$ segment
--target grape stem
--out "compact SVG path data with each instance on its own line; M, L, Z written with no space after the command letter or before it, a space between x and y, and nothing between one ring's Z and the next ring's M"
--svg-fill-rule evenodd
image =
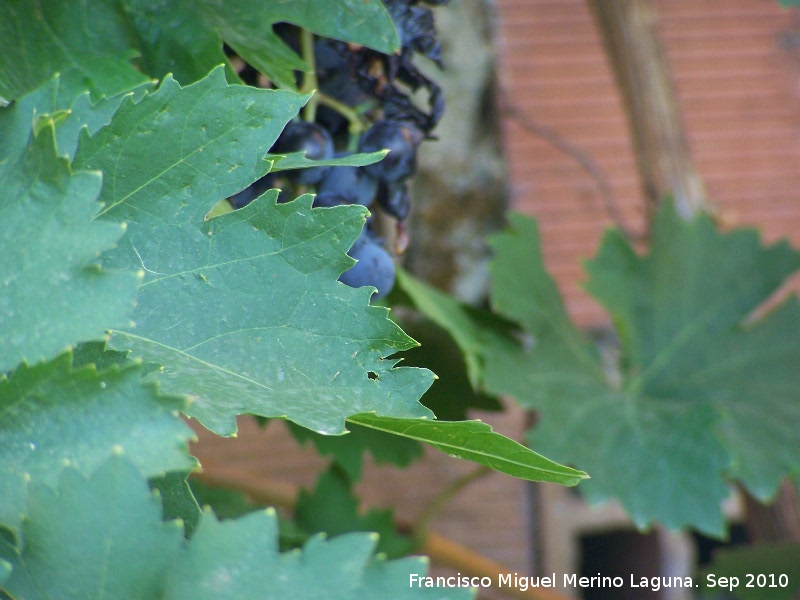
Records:
M319 91L314 46L314 34L308 29L300 28L300 37L301 54L304 61L311 69L303 74L303 80L300 89L300 93L314 93L303 109L303 120L307 122L315 122L317 109L319 105L327 106L342 115L348 122L349 141L348 150L352 152L356 152L361 133L366 130L366 126L358 111L344 103Z
M343 116L348 122L348 131L350 136L348 150L354 153L357 149L357 145L360 138L360 134L366 130L366 126L358 111L346 104L332 97L318 91L315 96L320 104L328 107L334 110Z
M429 532L430 524L441 512L450 500L451 500L462 490L473 482L493 472L489 468L481 465L469 472L457 478L449 484L431 500L416 520L413 529L413 534L417 540L424 542Z
M304 61L309 66L310 70L304 73L302 84L300 89L301 93L314 93L303 109L303 120L310 122L314 122L316 118L316 112L319 101L319 94L317 91L318 83L314 47L314 34L309 30L301 27L300 32L300 40L302 57Z

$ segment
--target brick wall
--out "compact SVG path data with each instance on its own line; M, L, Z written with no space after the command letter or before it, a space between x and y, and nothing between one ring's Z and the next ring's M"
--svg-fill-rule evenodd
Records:
M783 10L776 0L731 0L724 3L694 0L654 0L660 32L671 66L693 154L711 199L722 211L726 223L760 226L769 242L785 236L800 247L800 21L796 11ZM633 229L642 227L643 204L624 112L594 24L583 0L497 0L502 62L501 79L510 103L518 110L581 149L604 171L612 188L615 206ZM606 318L602 310L581 290L581 260L593 256L604 228L613 222L599 195L597 183L577 161L538 136L525 130L517 119L507 116L504 123L505 141L511 172L514 207L539 218L546 259L564 294L570 311L582 325L602 324Z

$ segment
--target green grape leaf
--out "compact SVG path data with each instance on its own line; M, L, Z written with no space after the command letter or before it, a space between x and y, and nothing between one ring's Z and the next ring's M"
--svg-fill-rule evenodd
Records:
M723 589L732 592L734 597L740 600L794 600L800 590L800 543L784 543L782 544L765 544L740 548L722 549L715 553L713 562L701 571L701 586L705 594L718 593Z
M242 58L280 86L292 88L296 85L293 70L308 70L307 66L288 48L272 30L272 25L279 22L291 23L323 36L364 45L388 54L393 53L399 49L399 41L393 24L381 1L375 0L329 0L323 4L315 0L293 0L277 3L262 3L255 0L226 4L217 0L206 0L202 5L221 36Z
M398 367L385 356L412 346L413 342L385 316L385 309L368 306L369 289L352 290L334 280L347 266L345 252L363 226L364 210L312 211L310 196L290 204L275 204L277 192L240 210L210 220L198 234L186 235L176 226L169 235L172 242L186 241L180 255L171 255L171 263L155 260L159 274L149 274L138 298L135 330L113 332L111 343L149 361L170 366L157 374L163 389L176 393L187 391L197 398L187 412L221 435L235 432L235 415L248 413L268 417L284 417L313 430L328 433L344 432L344 417L369 409L396 416L423 416L431 414L417 401L433 379L428 371ZM166 307L177 298L182 305L171 311L153 312L153 306ZM338 246L341 255L330 260L325 253ZM192 323L179 327L186 314L195 315ZM215 307L207 319L202 318L210 306ZM167 232L153 231L158 238Z
M101 98L95 102L91 98L90 93L84 93L78 96L65 119L56 127L56 139L59 152L68 156L73 159L76 152L81 131L85 129L88 134L92 135L109 123L112 117L123 101L129 98L136 103L143 97L145 93L153 88L152 82L148 82L137 87L115 96Z
M155 2L151 0L126 0L132 25L136 33L142 71L158 79L165 79L168 75L185 85L202 79L213 69L220 65L224 65L226 76L231 83L240 81L223 50L223 42L218 32L210 25L202 3L183 1ZM260 36L260 32L253 35Z
M237 518L255 511L263 510L266 506L253 503L245 494L236 490L223 487L206 485L197 479L193 478L189 481L191 490L199 505L210 508L219 520ZM278 515L279 533L279 546L282 551L298 548L309 539L309 534L297 527L293 521Z
M93 102L89 92L70 89L64 85L63 78L57 75L38 88L20 98L7 108L0 110L0 129L5 133L0 140L0 165L17 161L22 156L32 136L31 124L38 130L50 120L54 122L56 134L56 146L60 155L67 155L71 160L74 156L78 142L80 130L85 127L91 135L109 122L111 117L125 98L129 96L138 100L151 87L151 83L144 84L118 95Z
M378 0L331 0L323 5L315 0L289 0L269 8L269 19L272 23L287 22L300 26L322 36L363 45L384 53L390 54L400 50L400 43L392 21L382 2ZM250 0L251 12L257 12L257 2ZM245 8L241 12L242 20L248 20ZM218 0L208 0L212 3Z
M269 171L273 162L265 159L266 154L288 121L296 115L309 97L291 92L259 89L237 85L227 86L222 68L217 68L201 81L183 88L168 76L155 91L136 102L131 97L124 100L109 124L92 136L84 134L74 159L74 167L103 170L104 182L101 197L106 206L104 211L117 220L138 212L129 206L147 198L158 209L178 213L189 198L198 197L208 206L203 215L220 200L242 189ZM141 217L130 221L137 227Z
M263 509L264 507L254 503L243 493L229 488L207 485L195 478L188 481L192 493L198 505L204 508L209 507L220 520L237 518L254 511Z
M414 558L390 561L374 556L375 534L348 534L329 541L318 535L307 542L301 552L278 553L278 524L274 511L259 511L238 519L220 522L210 513L204 514L190 542L183 539L179 522L161 522L161 505L135 467L122 456L109 459L88 480L71 468L63 473L57 491L42 485L31 485L23 530L24 545L13 546L0 535L0 571L7 573L9 563L12 569L0 586L0 592L28 600L113 600L186 599L269 600L326 598L331 600L359 598L395 598L399 600L465 600L473 596L469 589L427 589L408 586L411 573L423 577L427 568L426 559Z
M345 432L344 419L351 414L370 412L401 417L432 416L417 400L433 381L430 371L395 366L398 360L386 357L416 344L388 319L386 309L369 305L370 288L352 289L335 280L353 263L345 253L361 231L367 214L362 207L348 206L311 210L311 196L277 205L275 189L243 208L205 221L205 214L222 199L247 186L264 173L261 158L306 99L291 92L227 86L220 68L198 83L182 88L169 79L138 103L124 101L108 126L81 141L74 164L104 171L105 218L127 222L129 231L117 251L106 255L105 264L121 268L140 267L147 271L137 299L133 328L114 328L111 346L166 368L153 375L167 393L189 393L195 400L186 412L217 433L231 436L236 430L235 415L250 413L266 417L283 417L324 434Z
M0 453L4 458L0 470L0 522L16 526L24 510L26 480L55 486L61 473L68 465L84 473L90 473L117 449L122 448L137 467L148 476L157 476L171 469L190 470L197 462L188 455L188 443L195 435L177 414L185 405L185 400L157 395L152 388L141 384L141 369L136 365L99 371L91 366L72 370L71 355L67 353L50 362L33 366L21 365L5 379L0 379Z
M163 521L180 519L184 526L185 536L190 538L199 523L202 513L199 505L187 480L189 472L171 471L163 475L150 479L150 486L152 490L156 490L161 498L163 510Z
M12 569L12 564L0 558L0 585L10 576ZM5 555L4 549L13 547L11 543L4 538L0 530L0 556ZM0 599L5 600L15 600L7 595L4 591L2 587L0 587Z
M364 45L388 54L399 50L399 41L392 21L380 0L286 0L279 2L204 0L197 2L182 1L165 4L154 3L147 0L131 0L130 7L138 31L143 63L147 72L161 78L170 72L180 81L186 84L202 78L213 68L228 61L222 50L223 41L232 48L246 61L264 74L281 88L296 89L295 71L307 71L309 66L272 30L275 23L291 23L323 36Z
M0 109L0 128L3 132L0 142L0 169L5 170L10 165L16 164L24 154L33 136L32 124L36 118L68 110L75 101L78 95L72 95L62 86L60 77L55 77L47 81L40 87L23 96L7 107Z
M302 490L299 494L294 512L294 521L299 528L309 534L323 533L330 537L352 532L374 532L380 535L376 551L390 558L401 557L410 553L415 545L411 539L397 531L391 510L370 509L366 514L359 514L359 499L353 495L349 478L335 467L320 474L314 489L309 492Z
M502 410L502 406L496 398L474 389L469 380L466 368L466 362L461 350L447 331L434 324L430 319L403 319L400 324L408 334L420 343L419 347L409 350L405 356L405 363L411 366L425 366L438 374L438 378L423 398L423 403L435 413L438 419L446 421L456 421L468 419L468 410L498 411Z
M89 365L94 365L98 370L102 370L113 367L122 367L134 362L128 359L128 353L106 349L106 342L86 342L77 345L72 351L73 357L73 368L78 368Z
M530 436L535 446L558 460L586 468L594 478L581 487L591 501L617 497L640 527L656 520L670 527L691 526L717 536L725 529L719 502L728 494L725 476L735 476L762 500L773 494L782 476L799 472L800 448L796 442L800 413L796 364L800 361L800 342L786 332L800 331L800 314L794 299L760 320L749 317L800 264L800 256L784 244L762 249L755 231L718 232L706 216L685 223L667 202L656 218L651 250L639 257L617 232L608 233L596 259L588 263L588 288L611 312L621 341L623 354L619 371L606 373L597 352L570 322L554 283L543 267L535 222L520 215L511 215L511 229L491 240L494 251L492 303L501 316L518 321L534 340L531 346L497 338L485 350L484 384L492 392L513 395L522 405L540 410L541 420Z
M397 268L397 284L420 312L449 333L463 354L468 378L474 390L479 388L482 369L482 356L484 349L485 337L491 330L481 327L470 314L469 309L453 297L413 277L402 268Z
M422 447L415 441L360 426L352 422L346 424L348 431L347 435L336 436L322 435L287 422L291 433L298 442L303 443L310 441L321 455L331 455L336 463L352 481L358 481L362 473L363 456L367 451L371 454L377 464L390 464L400 467L406 467L422 456Z
M474 597L469 589L429 589L409 586L411 574L424 576L428 561L417 557L389 561L373 556L377 538L374 534L352 533L328 540L320 535L310 539L302 549L282 554L277 551L278 523L273 510L256 512L238 519L219 522L209 514L205 515L195 535L169 579L164 600L200 600L224 598L231 600L248 600L255 598L266 600L310 600L320 598L328 600L350 600L354 598L390 598L398 600L464 600Z
M406 419L377 416L373 414L362 414L349 417L349 422L426 443L451 456L469 460L515 477L527 480L552 482L570 486L575 485L587 477L586 473L560 465L536 453L515 441L493 431L490 426L479 421L464 421L450 422L420 419Z
M150 492L145 481L132 463L120 457L105 461L88 479L74 469L66 469L61 476L57 491L41 484L31 484L22 531L23 544L17 547L0 547L0 557L14 566L3 587L11 596L33 600L148 600L162 597L164 582L180 551L183 538L180 523L162 523L161 504Z
M124 225L94 220L101 207L96 201L101 185L100 173L73 172L67 160L56 155L54 124L50 121L43 125L22 152L10 148L0 167L0 185L3 190L3 201L0 205L0 253L4 265L0 283L0 371L8 371L24 360L30 363L51 358L79 341L104 338L108 328L128 325L136 289L141 277L134 272L118 272L101 269L97 264L99 253L112 247L124 232Z
M64 84L74 91L88 90L98 97L115 95L148 81L147 77L135 68L130 61L136 54L136 39L121 1L90 0L12 0L0 4L0 37L3 47L0 60L0 96L10 100L16 99L37 88L57 73L61 73Z

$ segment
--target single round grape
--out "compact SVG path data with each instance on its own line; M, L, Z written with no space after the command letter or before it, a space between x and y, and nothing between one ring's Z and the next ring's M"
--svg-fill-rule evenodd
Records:
M273 173L268 173L243 190L227 199L234 209L242 208L248 204L268 190L276 187L276 175Z
M325 193L318 193L315 197L313 201L312 207L317 208L327 208L350 204L344 197L335 194Z
M336 166L329 169L317 186L318 193L332 194L343 197L349 202L366 206L370 206L374 200L377 193L378 182L360 167L344 166Z
M315 57L315 63L320 91L334 98L351 106L357 106L370 99L360 88L351 67L351 52L346 44L342 42L323 38L317 38L314 43Z
M283 154L297 152L303 152L306 158L313 160L323 160L332 158L334 154L334 148L332 138L326 129L315 123L300 121L295 121L288 124L272 148L272 153ZM314 185L318 183L328 171L329 167L312 167L286 172L286 177L299 184Z
M395 120L382 120L377 122L364 133L359 144L359 152L368 153L388 149L389 153L380 161L364 167L365 171L376 179L387 182L396 182L407 178L414 174L416 167L416 153L417 147L424 137L423 133L413 125Z
M386 296L392 290L395 280L395 264L390 254L365 230L348 251L348 255L358 261L354 266L339 277L339 281L351 287L374 286L377 290L372 299L380 299Z
M436 33L433 14L429 8L418 6L410 6L405 1L386 1L386 6L392 18L404 49L408 48L422 54L442 68L440 44L436 37Z
M376 199L378 204L385 212L399 221L403 221L408 216L411 206L410 194L406 181L388 183L380 182Z

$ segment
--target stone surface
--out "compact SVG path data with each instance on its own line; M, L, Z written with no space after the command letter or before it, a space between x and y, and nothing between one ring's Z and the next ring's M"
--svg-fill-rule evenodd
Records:
M418 276L468 302L478 302L484 297L488 281L486 266L488 251L483 238L501 227L509 196L506 167L502 153L500 121L496 103L496 58L493 50L494 16L491 4L485 0L462 0L436 10L436 20L442 44L444 70L439 73L435 66L418 59L419 66L431 74L443 87L447 106L444 118L433 133L440 139L423 143L420 149L418 174L414 180L411 222L411 244L405 259L405 266Z

